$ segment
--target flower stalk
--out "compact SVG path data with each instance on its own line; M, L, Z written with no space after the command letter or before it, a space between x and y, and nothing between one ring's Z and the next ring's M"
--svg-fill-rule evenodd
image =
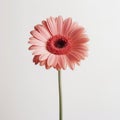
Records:
M61 72L62 71L58 70L58 85L59 99L59 120L64 120L62 119L63 115L62 117L63 114L62 111L63 113L62 108L62 90L61 77Z

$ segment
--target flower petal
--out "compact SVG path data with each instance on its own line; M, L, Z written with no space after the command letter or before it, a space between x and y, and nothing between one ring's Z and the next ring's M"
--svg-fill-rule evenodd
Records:
M35 49L35 51L31 54L35 55L46 54L49 52L44 48L46 47L40 47L39 49Z
M81 38L80 41L81 43L85 43L89 41L90 40L86 37L87 38Z
M50 69L51 67L52 66L48 66L46 63L45 65L46 69Z
M81 32L83 35L84 28L80 27L82 28L78 28L73 31L69 36L70 38L71 36L71 40L72 39L75 40L73 39L78 39L82 37Z
M60 67L61 68L66 69L66 60L64 55L59 55L58 58L58 64Z
M55 61L56 59L56 55L52 54L50 54L47 60L48 67L49 66L54 66Z
M72 24L72 19L70 18L68 18L64 20L63 23L63 32L66 36L69 32L70 28Z
M58 70L62 69L61 68L58 63L54 68Z
M31 40L29 41L28 42L28 43L34 45L38 45L39 47L40 43L38 40Z
M47 41L47 39L42 36L38 31L34 30L30 32L32 36L33 35L36 39L43 41Z
M48 51L47 53L43 54L40 55L39 60L42 61L47 59L50 54Z
M31 54L34 55L40 55L41 53L41 51L40 50L36 50Z
M46 64L46 60L42 61L40 61L40 66L42 66Z
M29 50L33 50L41 48L39 47L41 46L33 45L29 47Z
M73 70L75 66L75 65L73 61L70 60L72 59L68 57L70 56L66 56L67 65Z
M84 44L90 40L85 36L83 37L79 37L73 40L72 39L73 44L75 44L79 46L80 45Z
M37 56L34 56L33 61L36 65L37 64L39 63L39 55L35 55Z
M51 19L52 25L53 23L55 33L57 34L57 23L55 19L56 18L50 17Z
M52 35L47 25L47 23L44 19L42 22L43 27L48 31L50 35Z
M69 35L75 30L78 28L79 28L78 23L74 22L72 22L71 25L70 30L69 28L68 35Z
M70 52L67 56L72 62L76 62L79 61L79 57L76 52L72 53L74 52Z
M57 26L57 33L60 35L62 35L63 31L63 20L62 16L58 16L57 20L56 18Z
M57 33L56 28L55 30L56 26L56 25L53 18L51 17L49 18L48 18L46 22L49 30L50 31L52 35L56 35Z
M46 27L45 29L42 25L39 24L35 26L35 29L39 32L40 32L41 35L45 38L46 38L47 41L51 36L51 35L47 29L46 31Z
M34 38L30 38L30 41L27 42L33 45L44 46L45 46L45 43Z

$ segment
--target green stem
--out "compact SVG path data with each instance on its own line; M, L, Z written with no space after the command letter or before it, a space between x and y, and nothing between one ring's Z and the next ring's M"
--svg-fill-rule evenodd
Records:
M61 72L62 71L58 70L58 87L59 91L58 89L59 93L59 120L62 120L62 94L61 81Z

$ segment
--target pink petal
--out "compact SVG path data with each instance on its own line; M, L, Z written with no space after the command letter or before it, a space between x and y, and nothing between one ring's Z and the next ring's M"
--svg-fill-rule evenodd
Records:
M52 21L56 21L51 17L49 18L48 18L46 23L47 23L48 28L52 35L56 35L57 33L56 29L56 25L55 22Z
M55 33L57 34L57 24L55 18L51 17L50 16L51 20L52 24L53 24Z
M76 46L76 49L80 49L82 51L83 50L84 51L88 51L88 49L87 45L82 44L78 46ZM74 47L75 47L75 46L74 45Z
M62 69L61 68L58 63L54 68L58 70Z
M38 31L34 30L30 32L32 36L33 35L36 39L43 41L47 41L47 39L42 36Z
M56 59L56 55L52 54L50 54L47 60L48 67L49 66L54 66L55 61Z
M72 41L74 45L79 45L77 46L84 44L90 40L85 36L86 37L81 38L83 37L80 37L76 39L75 39Z
M85 32L84 31L84 28L78 28L72 32L69 36L70 37L72 37L70 38L74 40L75 39L79 39L81 37L81 33Z
M39 25L39 24L35 26L35 28L39 33L40 31L40 33L44 38L48 39L52 36L51 35L48 30L41 25Z
M31 40L27 42L30 44L35 45L40 45L40 42L37 40Z
M40 55L39 60L42 61L46 59L47 59L50 54L48 51L47 53Z
M78 23L74 22L71 24L70 30L69 28L68 35L69 35L75 30L78 28L79 28Z
M80 59L84 59L85 56L84 55L82 52L73 51L72 53L71 51L71 55L75 57L73 58L77 60L75 61L79 61Z
M74 62L72 61L71 60L68 56L66 56L66 60L69 67L73 70L75 66Z
M70 18L68 18L64 20L63 23L63 32L66 36L69 32L70 28L72 24L72 19Z
M40 61L40 66L41 66L45 65L46 61L45 59L44 61Z
M88 53L85 51L80 51L79 54L80 59L85 59L86 56L87 58Z
M59 55L58 58L58 64L61 68L66 69L66 60L64 56L65 55Z
M76 52L72 53L74 52L70 52L67 56L71 59L70 60L74 62L79 61L79 57L77 53L76 55Z
M44 48L46 47L39 47L39 49L34 49L35 51L34 50L33 55L36 55L45 54L49 52Z
M43 27L48 31L50 35L52 35L47 25L47 23L44 19L42 22Z
M58 16L57 20L56 18L57 26L57 33L60 35L62 35L63 31L62 28L63 30L63 20L62 16Z
M80 57L81 55L81 54L86 57L88 55L87 51L83 50L82 50L79 48L75 48L74 47L73 52L77 52L75 53L78 54Z
M52 66L48 66L46 63L45 65L46 69L50 69L51 67Z
M41 51L40 50L36 50L31 54L34 55L40 55L41 53Z
M80 41L81 43L85 43L89 41L89 39L87 38L81 38Z
M34 56L33 61L36 65L37 64L39 63L39 55L35 55L37 56Z
M29 50L33 50L38 49L41 47L39 46L33 45L29 47Z
M30 40L33 41L31 40L36 41L40 41L34 37L30 37L29 40Z
M55 55L55 60L53 66L53 67L57 67L56 66L58 62L58 56L60 55Z
M34 45L42 46L45 46L46 44L45 43L34 38L30 38L30 41L27 42Z
M66 55L62 55L62 60L63 64L62 62L63 66L64 71L65 70L67 66L66 57Z

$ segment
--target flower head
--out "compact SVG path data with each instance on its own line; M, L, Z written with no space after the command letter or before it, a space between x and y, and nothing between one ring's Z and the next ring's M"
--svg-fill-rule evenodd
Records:
M31 38L30 36L29 42L31 45L29 48L29 50L33 50L33 54L34 56L33 61L35 64L39 64L40 66L45 65L46 69L53 67L58 70L62 69L66 69L67 65L68 66L72 69L74 69L75 64L79 64L79 62L87 56L87 47L86 42L88 42L88 39L84 32L84 28L80 26L75 22L74 21L73 23L71 18L64 19L60 16L56 17L51 17L41 22L43 23L35 26L33 31L30 32L32 36Z

